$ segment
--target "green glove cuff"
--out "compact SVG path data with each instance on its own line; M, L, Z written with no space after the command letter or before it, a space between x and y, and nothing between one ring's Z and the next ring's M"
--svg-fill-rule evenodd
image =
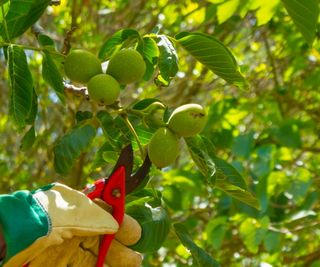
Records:
M3 262L3 267L19 267L31 261L43 253L48 247L60 245L67 239L71 239L75 236L84 237L115 233L119 228L118 224L112 216L93 202L82 193L59 183L55 183L34 191L18 191L9 195L0 195L0 222L7 247L7 251L6 256Z
M51 224L50 219L47 213L37 200L37 199L33 197L33 192L24 190L22 191L18 191L12 194L0 195L0 223L6 244L6 256L3 262L5 262L10 258L31 245L35 240L42 236L48 235L51 229L50 228ZM44 188L46 189L52 188L53 184Z

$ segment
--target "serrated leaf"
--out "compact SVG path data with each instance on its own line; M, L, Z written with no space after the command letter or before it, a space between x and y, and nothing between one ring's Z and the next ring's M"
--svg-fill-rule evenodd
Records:
M148 205L133 205L133 203L130 203L125 212L138 221L141 226L142 230L142 234L140 240L135 245L131 246L132 249L142 253L153 252L159 249L166 238L169 232L170 228L170 220L166 211L162 207L158 207L154 208Z
M91 143L94 138L96 134L96 130L92 125L88 124L82 124L78 125L72 129L59 140L56 144L54 148L54 163L55 169L58 173L63 175L68 174L77 158L81 155L81 153L85 151Z
M317 24L319 15L319 0L281 0L298 29L301 33L309 45L312 46L315 36L317 28Z
M20 147L22 151L26 151L30 149L34 143L36 138L35 134L35 130L33 125L26 133L22 139L21 142L21 147Z
M52 0L11 0L10 8L5 18L7 25L8 34L10 39L14 38L22 34L39 19L51 1ZM0 35L6 37L4 26L0 24Z
M181 32L176 37L178 43L196 59L200 62L207 67L217 75L222 78L228 82L237 86L241 88L246 88L247 84L245 79L240 72L236 61L234 57L227 47L219 41L213 37L209 35L201 33L197 33Z
M189 234L185 226L181 224L174 224L174 228L176 233L178 237L182 243L190 252L193 258L194 262L193 261L193 266L206 267L220 267L220 264L201 248L194 243Z
M63 104L64 102L65 104L65 97L63 81L62 75L60 73L49 52L44 52L43 56L42 65L42 72L44 80L52 87Z
M156 80L156 84L164 86L168 86L170 83L171 79L175 76L178 71L178 57L175 49L171 41L164 35L159 35L158 37L158 41L157 45L159 49L160 54L159 55L159 60L158 65L159 69L159 73Z
M104 60L112 55L115 50L119 49L119 45L120 47L124 42L129 40L140 39L140 35L136 30L132 29L122 29L111 36L102 46L100 50L98 55L100 59Z
M24 127L32 109L33 90L33 83L32 76L29 69L26 56L23 49L14 45L10 45L7 51L9 75L10 87L10 95L9 112L12 117L16 125L20 129Z
M238 171L231 165L224 160L219 158L215 155L214 148L210 141L203 137L197 136L193 137L185 138L188 148L192 158L196 164L200 171L206 179L207 182L213 186L215 186L229 195L259 210L259 204L257 199L249 192L245 181Z

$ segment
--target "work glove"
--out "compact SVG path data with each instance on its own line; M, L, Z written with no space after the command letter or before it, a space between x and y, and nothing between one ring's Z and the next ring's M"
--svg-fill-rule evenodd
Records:
M116 238L110 245L104 266L115 267L140 267L142 259L141 255L126 247L135 243L140 239L141 229L138 223L132 218L126 215L120 228L115 219L103 207L104 203L96 204L80 192L59 183L55 183L35 191L18 191L12 194L0 196L0 223L6 245L6 255L3 261L3 267L19 267L28 264L29 267L77 267L95 267L101 235L117 233Z

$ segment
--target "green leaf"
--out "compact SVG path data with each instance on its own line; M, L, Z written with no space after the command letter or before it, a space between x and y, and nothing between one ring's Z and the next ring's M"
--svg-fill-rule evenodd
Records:
M317 24L319 15L319 0L281 0L296 26L303 36L309 45L312 46L315 36L317 28Z
M209 155L207 148L201 136L195 136L197 137L193 137L185 138L185 140L187 145L191 156L193 160L196 164L202 174L207 180L210 184L214 185L215 184L215 180L216 166L213 160ZM211 151L215 148L211 147Z
M152 104L152 103L157 102L161 102L161 101L155 98L146 98L137 102L133 105L132 109L141 110L143 110Z
M218 6L217 11L217 15L219 24L223 23L224 22L234 15L234 14L237 10L238 7L240 3L240 0L228 0L230 1L226 1Z
M256 198L249 192L245 181L243 178L235 168L224 160L216 156L214 150L213 146L210 141L202 137L196 136L198 137L193 137L185 138L190 153L192 158L196 164L200 171L204 176L209 184L215 186L229 195L259 210L259 204Z
M113 53L114 52L119 49L122 44L126 41L130 41L141 38L139 33L136 30L132 29L122 29L111 36L102 46L99 52L99 58L103 60L110 57Z
M259 6L260 4L260 7L256 13L257 19L257 26L259 26L267 23L271 20L275 13L278 7L280 0L271 0L267 1L260 1Z
M287 120L282 122L277 126L273 126L273 128L271 128L271 133L277 142L284 146L288 147L297 148L301 147L302 142L301 139L299 129L299 125L293 120Z
M44 80L52 87L63 104L64 102L65 104L65 95L64 90L63 79L58 69L49 52L44 52L43 56L42 65L42 72Z
M281 234L277 232L268 231L264 239L264 245L267 251L271 253L274 253L281 250Z
M104 158L104 153L107 152L114 151L116 152L109 142L107 142L103 144L95 154L95 158L93 162L93 166L92 167L93 169L101 167L107 164L107 163ZM113 159L116 161L118 157L120 149L119 152L117 149L117 156Z
M69 173L74 163L81 153L85 151L91 143L94 138L96 134L96 130L92 125L88 124L80 124L72 129L57 142L54 148L54 162L55 170L60 174L64 175Z
M48 36L44 34L42 34L42 33L38 35L38 40L39 44L43 47L54 47L55 45L54 41Z
M10 39L20 36L22 34L39 19L51 1L52 0L11 0L10 7L5 19L7 24L8 34ZM0 34L4 37L6 36L4 26L0 24Z
M218 267L221 265L201 248L194 243L189 234L185 226L177 223L178 224L174 224L174 228L176 233L178 237L182 243L190 252L192 256L194 261L194 265L192 266L207 267Z
M0 0L0 6L5 4L11 1L7 0Z
M209 35L201 33L197 33L181 32L176 37L179 44L200 62L207 67L216 74L228 82L237 86L241 88L246 88L247 84L245 79L240 72L236 61L234 57L227 47L213 37Z
M29 115L26 119L26 124L33 125L36 119L38 111L38 97L36 92L34 88L33 87L32 101L32 105L31 109L29 113Z
M251 131L250 133L242 135L240 135L234 138L233 142L232 149L234 155L240 157L248 158L250 155L254 146L254 140L253 135L254 135Z
M26 133L22 139L21 142L21 147L20 147L22 151L26 151L30 149L34 143L36 139L34 126L32 126Z
M221 246L225 236L227 229L227 217L220 217L210 220L209 222L206 226L207 240L208 243L212 245L214 249L218 250Z
M178 57L175 49L171 41L164 35L159 35L158 37L158 41L157 45L159 49L159 53L160 52L158 65L159 69L159 73L156 79L156 84L164 86L168 86L170 83L171 79L175 76L178 71Z
M113 118L108 112L104 111L100 111L97 115L97 117L99 120L101 124L103 130L110 144L117 150L122 149L123 145L129 143L132 139L132 135L130 131L124 121L120 116Z
M8 0L2 0L4 1L0 1L0 26L1 24L2 23L4 18L9 10L10 5L10 1ZM2 9L3 7L3 11L2 13Z
M77 123L79 123L86 120L93 118L93 116L92 112L88 111L77 111L76 115L75 115Z
M26 121L30 115L33 105L33 83L32 76L29 69L26 56L23 49L14 45L10 45L7 50L9 75L10 87L10 95L9 112L18 128L22 128L26 125Z
M268 229L269 223L269 219L268 217L264 217L259 221L255 220L257 219L252 218L248 218L242 222L239 229L240 235L246 246L248 250L252 253L256 254L259 250L259 246L264 239Z
M162 245L168 234L170 229L170 220L166 211L161 207L152 208L150 205L134 205L134 203L130 203L131 205L126 208L126 213L128 214L138 221L141 226L142 232L141 239L135 245L131 246L132 249L138 251L142 253L151 252L158 250Z
M157 65L159 55L159 51L158 47L156 43L152 38L148 37L144 37L137 47L137 49L143 57L145 61L146 65L146 71L144 76L144 80L150 80L152 77L154 72Z

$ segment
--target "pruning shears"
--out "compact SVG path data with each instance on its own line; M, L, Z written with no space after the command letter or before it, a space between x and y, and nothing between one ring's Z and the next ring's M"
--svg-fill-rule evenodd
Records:
M149 172L151 164L149 157L147 155L141 167L137 170L135 174L132 174L133 166L133 152L132 145L130 144L122 149L117 162L111 174L108 178L103 178L99 179L92 184L87 186L83 191L90 199L94 199L98 198L102 200L112 207L112 214L116 221L121 225L124 217L125 209L125 195L130 193L139 186ZM111 234L109 235L104 235L100 244L96 267L102 267L109 248L115 234Z

